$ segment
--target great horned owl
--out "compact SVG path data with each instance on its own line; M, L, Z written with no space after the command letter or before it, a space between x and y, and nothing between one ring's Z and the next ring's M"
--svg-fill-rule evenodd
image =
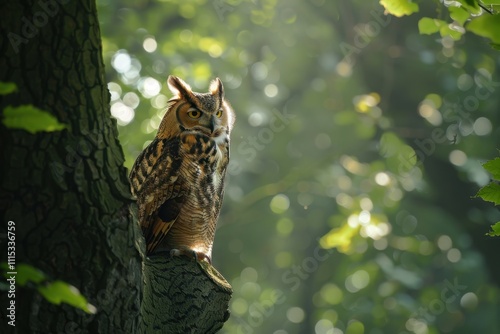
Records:
M168 85L174 96L169 100L166 113L162 120L155 138L139 155L130 174L130 179L133 193L136 197L139 211L139 220L146 242L148 256L157 251L168 251L173 255L190 255L211 262L211 255L216 226L224 194L224 179L229 159L230 133L234 123L235 115L231 107L224 97L224 89L221 81L217 78L210 85L208 93L196 93L180 78L169 76Z

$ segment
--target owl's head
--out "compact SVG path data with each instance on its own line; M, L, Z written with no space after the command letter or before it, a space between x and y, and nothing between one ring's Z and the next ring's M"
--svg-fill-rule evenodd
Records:
M169 76L168 81L168 87L174 95L169 101L166 113L160 125L157 136L159 138L168 138L179 134L185 131L202 133L216 140L228 137L233 126L235 118L234 112L224 96L224 89L221 81L217 78L211 82L208 93L203 93L193 92L190 86L181 79L174 76Z

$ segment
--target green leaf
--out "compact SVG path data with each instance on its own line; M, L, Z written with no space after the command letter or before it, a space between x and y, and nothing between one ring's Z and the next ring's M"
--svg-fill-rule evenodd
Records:
M499 35L500 27L500 14L492 15L483 15L478 17L474 19L467 25L467 29L477 35L488 38L495 44L500 44L500 33Z
M498 222L491 226L491 228L492 230L486 234L493 237L494 236L500 236L500 222Z
M10 94L16 91L17 91L17 86L15 83L9 82L0 82L0 95L5 95Z
M462 32L452 29L450 24L446 24L440 28L440 35L443 37L448 36L455 40L460 40L465 30Z
M493 182L491 182L479 190L475 197L481 197L483 200L487 201L492 202L496 205L500 205L500 184Z
M414 13L419 11L419 7L418 4L414 3L410 0L380 0L380 4L386 9L386 11L395 16L400 17L406 15L410 15Z
M457 0L464 8L471 12L475 14L479 13L480 9L478 2L475 0Z
M500 5L500 0L481 0L482 4L487 5Z
M360 227L352 227L345 223L342 227L331 230L328 234L321 238L320 242L321 246L327 249L333 248L337 248L340 252L347 253L351 248L353 239L358 233Z
M25 130L31 133L44 132L59 131L67 127L61 123L52 115L46 111L37 108L31 105L22 105L17 107L10 106L6 107L3 113L3 124L8 128Z
M94 314L96 313L96 309L93 305L89 304L84 296L80 294L79 290L65 282L61 281L55 281L44 286L39 286L38 291L50 302L57 305L63 302L80 309L88 313Z
M461 24L462 25L465 23L470 16L470 13L462 7L449 7L450 17L455 21Z
M469 6L474 8L478 8L479 6L477 0L459 0L459 2L464 3Z
M30 265L26 264L18 264L16 267L17 274L16 277L16 283L20 285L21 286L23 286L29 281L36 283L40 283L46 279L46 277L44 273Z
M488 171L491 174L494 179L500 181L500 157L495 158L495 159L488 161L482 165L484 169Z
M442 26L447 24L448 23L442 20L441 20L425 17L421 19L420 19L418 23L419 33L429 35L438 32Z

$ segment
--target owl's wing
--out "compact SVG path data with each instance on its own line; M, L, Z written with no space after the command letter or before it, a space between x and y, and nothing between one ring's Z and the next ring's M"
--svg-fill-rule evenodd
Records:
M164 140L155 139L138 157L132 169L130 176L133 194L137 197L137 202L139 209L139 220L146 242L148 255L154 250L167 234L170 229L177 219L183 203L185 191L184 187L186 183L182 181L180 173L181 159L179 155L179 141L175 139L171 140L163 139Z

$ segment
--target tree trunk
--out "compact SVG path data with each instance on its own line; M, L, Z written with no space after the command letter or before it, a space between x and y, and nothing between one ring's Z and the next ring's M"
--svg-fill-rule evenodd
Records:
M232 293L231 287L223 277L210 265L204 261L198 262L185 257L172 257L159 255L148 258L144 261L144 297L141 309L142 320L140 333L216 333L229 318L228 304Z
M104 77L100 32L94 0L69 1L65 0L3 1L0 7L0 24L2 31L0 69L0 81L15 83L19 90L15 93L0 97L0 112L7 107L29 104L49 112L68 127L63 131L32 134L22 130L7 129L0 123L0 155L3 161L0 165L0 213L2 220L0 237L5 241L7 222L15 223L15 264L26 263L40 269L52 280L62 280L78 288L98 310L94 316L66 304L56 305L48 302L34 289L17 287L15 293L16 318L14 327L7 324L5 311L11 300L5 293L0 298L2 322L0 333L133 333L138 332L215 333L228 318L228 303L231 293L231 287L211 266L184 258L154 257L144 262L146 298L141 311L142 272L139 251L143 253L145 246L135 218L128 210L132 202L122 151L118 141L116 125L109 114L109 95ZM7 244L2 242L0 259L5 262L7 255ZM145 320L139 320L142 311Z
M63 280L78 288L97 309L97 314L91 315L64 304L56 305L49 303L33 290L16 287L16 328L7 325L5 311L9 301L3 293L0 301L2 316L0 333L16 332L21 333L133 333L139 322L141 277L140 256L134 245L138 234L128 208L132 201L122 151L117 138L117 128L109 113L109 95L104 77L100 32L94 0L69 1L65 0L21 0L17 1L2 1L0 8L1 41L0 80L16 83L18 92L0 97L0 111L7 106L31 104L56 116L59 121L67 125L67 129L58 132L31 134L22 130L7 129L1 124L1 178L0 191L2 230L9 220L15 222L16 252L16 264L23 262L40 269L52 279ZM1 258L5 262L8 247L2 241Z

